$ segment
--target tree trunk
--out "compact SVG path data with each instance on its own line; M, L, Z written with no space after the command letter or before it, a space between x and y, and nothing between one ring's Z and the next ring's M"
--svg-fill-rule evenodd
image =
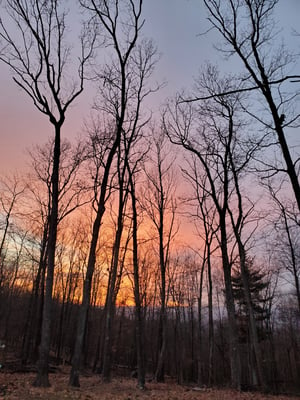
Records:
M51 181L52 185L51 214L49 224L48 256L46 284L43 314L43 318L41 340L39 356L37 376L34 382L34 386L39 386L46 387L50 386L48 374L49 362L49 355L51 339L52 302L52 296L55 261L55 255L57 231L58 215L59 174L60 154L60 134L61 124L55 124L55 138L53 160L53 168Z
M48 224L46 224L44 228L43 236L41 244L41 248L38 271L33 283L33 286L29 306L27 318L25 326L22 347L22 363L25 364L27 363L29 356L34 359L33 354L30 355L30 348L33 344L31 351L34 351L36 340L35 340L37 331L36 328L36 315L38 315L39 306L39 296L41 301L42 296L41 292L44 291L44 286L42 285L44 281L43 276L45 272L46 264L47 245L48 235Z
M283 217L284 218L285 228L287 234L290 251L292 266L293 278L294 278L298 308L299 314L300 312L300 291L299 274L297 266L297 259L295 251L295 248L293 243L289 226L287 217L286 212L283 206L280 204Z
M211 268L210 249L210 245L209 243L208 248L207 264L208 276L208 302L209 324L209 347L208 370L208 385L211 386L213 385L214 363L214 333L213 310L213 292L212 283Z
M231 274L231 266L228 257L227 244L226 225L225 220L220 219L221 238L221 242L222 260L224 277L225 285L225 289L226 305L228 317L229 345L230 368L231 374L231 384L234 389L241 390L241 366L237 332L237 328L235 311L234 298L232 289Z
M101 223L105 210L105 200L107 189L109 175L114 156L119 145L121 132L121 127L119 127L112 147L109 153L106 164L100 191L97 213L93 226L92 238L90 248L87 268L83 291L82 303L80 307L78 318L75 345L72 361L72 367L69 381L69 385L76 387L80 386L79 378L85 331L86 329L87 317L90 301L92 282L96 259L96 251Z
M118 221L115 241L113 249L113 255L112 259L109 283L107 296L106 309L105 334L104 340L103 357L103 364L102 375L105 382L109 382L111 373L112 350L113 330L113 326L115 314L116 290L116 285L118 270L121 241L123 230L124 205L123 188L123 178L120 182Z
M72 367L69 381L69 385L76 387L80 387L79 377L85 332L86 330L87 318L90 300L92 280L96 258L96 250L98 241L99 233L102 217L104 213L105 209L104 204L99 204L96 217L94 222L93 227L92 239L90 247L89 256L86 274L84 282L82 302L79 311L77 323L76 337L75 342L75 346L72 359Z
M133 257L134 279L134 287L135 309L135 327L136 341L137 363L137 374L138 386L141 390L145 388L145 349L144 344L145 340L144 335L144 322L142 312L142 308L140 294L139 270L138 255L138 248L137 231L138 227L137 218L136 202L135 193L135 189L133 181L132 174L128 167L130 177L131 195L132 204L133 222Z
M253 347L255 358L255 365L260 386L266 392L266 385L264 376L263 372L261 355L258 338L256 323L253 310L247 272L246 257L245 250L240 238L237 238L238 242L240 261L241 273L246 302L249 315L250 331L250 336L251 352Z
M160 185L160 189L159 194L160 198L159 211L159 252L160 272L161 276L161 285L160 294L161 306L159 323L158 338L158 357L157 366L155 374L155 378L156 382L164 382L164 362L166 347L166 263L164 251L164 192L162 184L162 177L161 170L159 175ZM161 165L158 166L161 168Z
M161 308L159 323L158 336L158 354L157 365L155 373L155 381L158 382L164 382L164 366L166 346L166 341L165 337L166 333L166 323L165 308L164 306L162 310Z
M295 165L292 159L286 140L282 126L280 117L278 113L278 110L274 102L273 98L267 77L263 73L262 77L264 85L261 85L261 90L266 99L270 109L273 118L278 139L286 165L287 169L286 170L290 180L294 193L298 207L300 212L300 187L298 177L295 169Z
M205 247L205 249L203 259L200 276L199 290L198 305L198 365L197 382L200 387L203 383L203 363L204 365L202 358L203 358L202 345L202 302L203 282L204 270L205 266L206 252L207 247Z

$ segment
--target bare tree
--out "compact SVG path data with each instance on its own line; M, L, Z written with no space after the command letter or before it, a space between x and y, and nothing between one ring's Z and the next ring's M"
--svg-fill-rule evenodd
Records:
M202 262L199 276L198 313L198 344L199 348L198 355L198 383L200 386L203 382L203 366L202 337L203 326L202 325L202 304L204 284L204 277L205 267L207 270L208 292L209 324L209 350L208 373L208 385L211 386L213 382L214 362L213 364L214 346L214 334L213 311L213 293L212 270L212 259L213 253L219 248L213 242L219 227L216 221L216 209L209 195L209 184L207 176L200 173L196 157L192 155L192 159L189 163L189 169L182 169L184 173L191 185L193 190L192 195L188 202L192 209L190 216L195 224L197 235L201 238L204 243L204 247L201 254Z
M173 121L167 127L171 133L176 133L177 142L196 155L201 165L210 187L206 190L212 198L219 216L219 239L222 255L225 285L226 303L230 325L235 326L234 303L231 285L231 272L232 261L229 257L229 237L234 235L239 258L250 321L252 343L255 355L256 369L260 385L265 389L265 381L262 368L262 363L258 343L257 330L252 308L251 295L247 281L246 258L246 241L243 237L244 228L246 221L253 209L253 205L249 200L246 207L246 197L242 195L241 180L254 156L255 152L260 148L263 138L258 138L254 135L245 137L240 134L246 123L241 118L243 97L243 93L236 89L237 78L228 76L221 80L215 67L209 65L196 82L196 89L200 95L201 102L196 109L191 108L183 109L177 108L173 115ZM232 384L239 386L241 382L238 369L239 362L232 352L231 357L232 368L231 373ZM231 352L238 346L235 328L230 328L230 336L232 336ZM197 112L203 119L202 127L195 127ZM201 133L200 139L194 134L198 129ZM230 221L232 226L232 231L228 230ZM234 246L230 251L233 255ZM170 134L171 140L175 137Z
M26 247L28 238L28 232L20 227L15 226L13 231L10 236L10 255L6 261L7 270L6 273L6 288L5 299L1 299L1 303L5 308L5 314L4 323L1 323L1 328L4 329L3 338L8 341L10 336L10 322L14 323L16 316L12 312L12 308L13 302L18 295L18 294L22 289L20 288L22 280L21 278L24 273L28 260Z
M117 295L119 288L118 282L122 276L123 264L121 261L121 241L123 236L123 232L125 228L125 216L129 194L128 189L128 182L126 178L126 164L122 162L122 151L119 146L117 158L117 177L118 199L116 200L117 204L117 218L115 230L115 237L112 250L112 254L106 300L105 307L105 326L103 350L103 359L102 376L105 381L110 381L112 352L113 325L115 313L115 307Z
M49 234L47 258L48 262L41 342L37 376L34 385L39 386L49 386L48 371L48 364L50 345L52 293L55 260L55 251L57 230L59 188L59 178L61 130L65 120L67 110L83 90L84 75L83 68L92 51L92 46L85 53L86 41L84 37L81 38L81 55L78 68L79 77L77 81L70 81L67 69L70 63L70 48L65 41L67 31L66 26L66 13L60 0L41 1L37 0L6 0L5 5L5 19L3 13L0 23L0 60L6 64L12 72L15 83L29 96L37 110L47 117L54 129L54 138L53 160L51 178L52 193L51 198L51 214L49 218Z
M176 186L174 172L172 169L172 162L166 157L167 147L166 139L161 132L152 138L154 139L153 166L144 169L147 178L143 192L143 200L141 200L142 206L154 227L157 237L157 248L159 264L160 278L160 313L158 339L158 357L155 375L156 381L164 381L164 368L166 349L166 329L167 315L166 311L167 303L167 267L169 262L171 245L173 239L178 231L175 220L177 207L175 191Z
M82 301L79 312L77 326L75 346L72 358L72 367L69 384L72 386L79 386L79 377L81 362L84 340L86 330L88 311L90 303L93 276L96 263L97 246L99 237L99 233L102 220L105 210L106 201L110 194L108 189L110 176L110 172L115 154L121 136L110 135L105 141L105 149L101 152L103 156L99 168L103 166L103 174L102 177L98 169L95 176L94 195L95 195L94 202L96 214L93 224L91 241L89 251L87 266L84 280ZM99 179L102 178L100 188L99 187Z
M11 311L13 298L17 291L16 286L22 269L21 266L26 264L26 246L28 238L28 233L23 223L24 216L26 212L25 202L27 191L27 183L22 181L21 177L16 174L11 176L4 176L0 178L0 308L1 334L5 341L8 337L8 330L9 322L12 318Z
M129 86L128 97L129 99L126 122L123 127L121 142L118 150L117 165L117 172L118 180L117 184L118 194L118 213L116 225L116 232L109 278L109 283L105 308L106 314L105 336L104 340L102 376L107 382L110 378L111 362L111 357L112 351L111 346L113 333L112 328L116 298L123 270L124 262L119 259L121 240L125 225L127 204L132 185L131 181L133 172L129 164L134 164L133 169L136 169L140 159L143 158L143 145L141 141L143 138L143 129L149 120L148 116L144 117L141 108L142 103L145 97L149 95L155 89L147 88L146 81L150 76L156 61L156 50L151 41L143 40L142 44L138 44L132 54L130 66L132 67L131 74L131 78L128 77L128 81L135 84ZM128 246L128 242L131 238L131 232L129 231L126 238L123 253L123 260L126 255L126 250ZM144 386L141 382L140 387ZM134 224L134 220L130 223ZM136 235L133 231L132 235Z
M289 147L285 137L284 128L298 126L299 114L293 105L300 93L294 89L293 93L286 85L299 81L299 75L291 76L286 73L287 68L294 60L293 56L282 46L276 49L271 46L270 41L277 43L274 23L272 19L272 14L279 0L259 0L255 1L249 0L226 0L221 2L216 0L203 0L208 12L208 18L211 24L221 35L228 47L221 50L229 56L236 55L240 59L246 72L241 78L241 85L239 89L233 89L234 92L257 92L262 96L264 107L272 121L271 123L267 120L269 116L257 116L257 112L248 110L253 116L262 123L267 130L275 133L286 165L282 171L288 174L294 193L299 211L300 209L300 187L296 169L297 161L293 161ZM231 89L223 91L212 95L217 97L232 93ZM274 171L274 166L265 165L269 172ZM200 96L192 101L204 98Z
M224 97L217 98L215 105L208 100L196 109L189 103L175 103L174 109L168 108L168 112L164 113L164 129L172 142L182 146L196 156L203 174L207 176L207 186L206 191L214 203L218 217L218 239L221 252L225 286L225 293L228 318L231 377L232 387L240 388L241 381L240 358L236 325L235 308L231 282L231 271L232 263L229 246L231 234L228 229L228 208L232 193L232 179L230 171L230 150L236 144L235 130L233 129L231 112L235 111L238 100L234 95L228 99ZM209 91L216 92L216 88L230 88L234 85L232 77L228 77L222 80L218 79L214 69L210 70L204 74L204 80L200 82ZM202 124L197 121L201 116Z
M142 0L135 2L131 0L121 3L117 1L89 1L81 0L82 6L91 13L92 17L103 29L103 34L112 51L112 62L95 73L102 84L100 96L100 103L95 107L103 112L111 121L111 125L113 132L109 135L112 139L103 168L103 174L97 199L97 206L87 269L84 286L83 299L78 322L76 342L73 358L70 382L71 386L79 386L79 375L83 345L83 341L90 298L91 284L96 258L95 252L98 240L100 227L105 210L105 205L107 198L107 191L111 169L116 155L120 147L123 134L134 130L140 115L141 100L152 90L145 89L145 82L153 68L153 57L156 49L149 43L145 46L148 50L143 53L143 46L138 45L138 40L143 23L142 16Z
M28 228L36 239L40 244L40 254L37 273L33 283L31 298L28 313L28 317L23 340L22 360L25 364L29 356L34 360L36 357L37 350L40 340L40 336L43 312L44 286L46 269L49 225L49 217L51 213L51 196L52 192L51 181L51 173L53 140L49 139L45 145L33 147L29 152L32 169L29 173L28 179L30 183L28 185L30 193L30 218L28 218ZM85 156L85 149L80 141L73 146L66 140L62 140L60 153L60 170L58 194L58 216L57 223L58 225L77 208L83 205L89 200L86 194L87 189L85 184L83 184L81 170L82 163Z
M273 237L273 239L276 244L275 256L283 267L283 271L288 271L291 275L292 279L292 283L295 289L298 308L300 313L300 278L299 261L300 257L299 248L299 221L297 221L298 212L294 212L293 207L289 207L288 202L281 198L280 194L280 190L275 190L274 185L269 182L264 184L267 188L278 212L274 214L276 219L272 222L272 226L279 237Z
M21 179L16 176L11 177L6 177L1 178L0 183L0 211L1 215L0 226L1 237L0 248L0 294L4 278L5 247L11 224L13 223L12 219L17 217L17 213L18 213L16 209L18 201L20 200L19 197L23 196L26 189L26 184L21 183Z
M140 267L138 253L138 217L136 193L135 170L134 166L132 170L128 164L128 169L131 201L132 205L132 224L133 260L134 289L135 309L135 334L136 340L137 362L137 373L138 387L143 390L145 386L145 348L144 325L144 321L142 309L142 304L140 282Z
M253 152L248 149L248 153L245 155L240 152L237 155L230 151L229 156L230 169L232 173L237 200L237 210L233 210L229 205L228 209L238 249L241 274L242 281L249 319L251 344L252 345L255 357L254 368L257 374L259 386L265 391L267 388L263 368L261 353L259 346L258 334L254 312L254 301L253 303L249 279L249 274L247 262L247 256L246 243L251 238L251 233L247 239L243 239L243 232L248 219L253 210L253 206L251 202L247 209L245 206L245 196L242 195L241 180L245 168L251 159L251 153ZM233 118L233 114L230 115L232 130L234 125ZM256 385L256 379L250 383Z

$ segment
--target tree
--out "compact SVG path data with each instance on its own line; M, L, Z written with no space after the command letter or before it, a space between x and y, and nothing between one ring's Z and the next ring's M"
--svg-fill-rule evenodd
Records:
M0 244L0 294L1 296L2 287L5 279L4 274L5 250L7 238L10 230L10 225L14 222L11 220L16 219L18 213L16 207L20 199L18 198L23 196L26 190L26 184L24 185L19 177L14 176L12 177L3 177L0 181L0 211L1 215L0 224L1 239Z
M174 238L178 230L175 221L177 207L175 193L175 186L176 188L174 173L172 169L172 163L166 156L167 146L166 139L161 131L154 139L154 146L153 159L154 167L150 169L145 168L145 172L147 180L143 194L142 206L154 227L157 235L157 247L160 276L160 310L158 340L158 357L155 375L156 382L164 381L164 367L166 348L166 343L167 315L166 311L167 303L167 267L169 262L171 245Z
M145 344L144 321L140 283L140 269L139 256L138 233L138 216L136 192L136 170L140 160L139 158L131 168L129 160L126 161L126 166L128 171L129 187L129 191L131 199L132 219L132 256L134 284L133 284L135 307L135 330L136 346L137 368L137 376L138 386L141 390L145 388Z
M230 75L223 78L219 78L219 73L215 67L208 65L197 82L197 91L203 93L209 97L196 107L191 106L191 103L176 102L173 109L169 107L164 115L164 126L167 134L172 142L183 147L188 151L195 155L201 172L205 177L207 184L205 191L210 197L214 205L218 219L216 231L222 259L225 287L226 306L227 310L229 330L228 336L230 352L231 382L233 387L240 388L241 382L240 357L236 329L236 320L234 300L231 281L232 255L232 232L229 228L231 204L235 204L237 196L234 175L232 168L232 158L236 157L241 162L240 169L247 162L243 160L244 153L238 154L244 142L237 140L237 132L242 128L243 124L238 118L240 111L240 94L233 91L230 95L214 96L214 94L223 92L225 87L229 90L235 88L235 79ZM250 153L245 151L246 161Z
M218 71L215 67L208 64L196 81L195 89L197 90L199 103L194 107L181 108L181 100L172 112L171 122L167 121L166 129L169 136L175 143L180 144L194 154L202 167L207 184L204 190L211 198L215 205L219 219L218 233L217 237L221 248L224 274L226 302L230 324L235 325L233 312L234 306L234 300L232 296L230 272L236 247L242 274L250 321L252 345L254 349L257 372L260 385L265 388L265 383L257 336L257 330L252 310L251 295L248 285L246 269L246 246L250 239L253 232L245 238L245 226L254 208L254 204L244 193L242 182L247 179L247 173L256 153L260 149L263 139L254 134L243 135L243 130L247 122L241 117L245 106L245 94L237 89L239 82L238 78L230 75L220 78ZM235 380L234 385L239 383L240 376L237 370L238 360L237 365L233 367L232 374L237 373ZM237 339L233 328L230 333L233 337L232 347L237 347ZM202 116L202 127L195 126L197 115ZM233 244L230 245L230 238ZM199 131L200 135L195 134ZM231 252L231 261L229 257Z
M153 91L146 86L146 81L150 76L153 70L156 60L155 54L156 50L151 41L143 40L141 43L137 44L130 58L130 62L128 66L129 73L127 78L129 83L127 92L128 100L126 114L126 121L123 126L122 136L116 157L116 176L113 181L113 185L116 189L118 194L116 224L115 240L113 246L111 263L105 307L105 321L103 350L102 361L102 375L105 381L109 381L110 377L112 354L113 325L115 313L115 305L124 267L124 262L131 234L129 227L126 227L127 214L130 180L130 170L128 166L132 163L138 164L139 154L143 150L139 150L138 142L142 148L141 140L143 137L143 129L149 120L148 116L144 117L141 109L141 105L145 97ZM127 230L127 237L123 239L123 234ZM122 241L124 241L123 252L121 248Z
M120 260L121 258L121 243L123 234L125 227L125 216L127 205L129 192L128 191L128 183L126 177L126 171L127 167L125 162L122 162L122 153L121 146L119 146L117 157L117 177L118 197L116 201L117 203L117 218L115 230L115 237L112 249L112 254L110 266L108 284L105 307L105 326L102 362L102 374L103 378L106 382L110 381L112 352L113 325L115 313L115 308L116 300L119 288L119 281L121 280L117 278L122 276L123 264ZM126 255L126 245L125 243L124 258ZM125 158L128 156L126 153Z
M89 248L88 261L84 279L82 299L79 312L78 317L75 341L75 345L72 358L72 367L69 382L71 386L80 387L79 378L80 368L85 334L86 330L88 311L90 303L93 276L96 263L97 243L98 245L99 233L102 220L105 211L105 207L108 195L108 188L110 175L110 171L120 138L120 132L116 132L116 136L112 135L106 138L103 154L103 158L99 166L103 166L103 174L99 189L99 180L101 176L98 168L95 177L94 196L94 203L96 206L96 213L93 224L92 231L92 236Z
M51 172L53 140L49 139L45 145L33 147L29 152L32 169L28 175L31 208L28 226L32 236L39 242L40 254L36 276L33 283L32 291L28 313L28 317L23 339L22 360L26 364L29 354L34 361L36 354L36 350L39 345L43 310L44 287L47 259L47 254L49 222L49 218L51 210ZM73 146L66 140L62 140L60 153L60 170L58 194L58 224L75 210L87 202L86 195L87 188L82 182L81 169L83 160L85 156L85 149L80 141ZM34 350L30 352L31 344Z
M240 268L243 287L249 318L251 345L252 345L255 357L255 366L259 384L263 390L266 390L266 383L263 371L262 361L259 343L257 328L254 313L254 304L252 299L252 295L247 267L247 255L246 244L252 236L252 232L247 239L243 239L243 232L248 219L253 209L253 205L251 202L246 209L245 202L241 187L241 178L245 177L244 172L252 158L258 146L257 144L251 145L246 146L246 151L242 148L245 146L237 146L239 151L229 151L229 161L230 169L232 174L237 201L237 211L232 210L230 206L228 206L228 210L238 249ZM230 121L229 129L234 130L233 112L229 117Z
M95 199L97 206L93 229L86 275L84 285L83 298L78 321L77 333L70 378L70 385L79 387L79 375L85 328L90 299L91 284L96 258L96 250L102 218L104 214L107 197L107 191L111 169L117 152L120 148L122 136L127 130L134 129L131 124L137 123L140 112L141 101L151 90L145 90L145 80L152 71L153 67L152 59L155 52L153 45L144 46L149 49L143 54L143 46L138 46L140 31L143 25L142 15L142 0L136 2L129 0L121 4L115 0L111 2L106 0L96 1L88 1L82 0L81 4L87 10L103 29L103 34L112 50L112 63L104 66L100 71L96 71L96 75L102 84L100 95L101 102L96 108L103 111L111 123L112 132L110 133L111 141L106 160L102 165L104 170L100 187L99 193ZM140 58L134 54L140 54Z
M212 383L214 366L213 363L214 341L213 306L212 262L213 253L219 248L213 244L218 228L216 221L216 210L209 194L209 184L207 176L200 173L197 163L197 158L192 155L192 160L188 163L190 168L184 169L184 173L191 185L193 189L192 197L188 203L194 211L191 214L197 230L197 235L201 238L204 243L204 247L202 251L202 264L200 272L198 303L198 332L199 340L198 344L199 348L198 357L198 384L201 385L203 381L203 371L202 333L203 329L202 322L202 306L205 266L207 270L208 288L209 324L209 354L208 383L210 387Z
M272 14L279 0L226 0L221 2L214 0L203 0L209 15L208 18L212 26L217 30L228 45L228 49L223 50L228 56L235 55L240 59L246 72L240 79L241 85L239 90L232 89L236 92L248 92L253 90L262 96L265 108L272 120L272 125L264 116L256 117L264 126L267 130L275 133L286 165L283 171L288 174L299 210L300 210L300 187L296 169L297 160L293 161L285 136L284 128L296 126L299 119L299 113L295 112L292 104L299 93L295 90L294 94L284 85L298 79L300 75L292 76L286 74L287 66L293 62L293 56L287 52L284 47L277 49L270 48L270 41L275 42L275 26L272 20ZM231 92L226 89L222 92L217 93L213 96L222 96ZM271 165L265 165L270 172ZM257 113L253 112L252 117Z
M275 219L272 224L279 237L272 237L276 244L276 249L275 251L276 257L283 268L283 270L287 271L291 274L292 280L292 285L294 286L299 312L300 314L300 275L299 262L300 258L299 247L299 221L297 220L298 212L295 212L295 204L290 204L280 196L280 190L276 190L272 184L269 182L264 184L267 188L274 204L278 211L275 215ZM281 183L284 187L284 182Z
M255 267L253 259L248 258L246 262L246 269L247 279L251 294L251 299L255 320L258 321L262 326L262 322L270 317L266 304L271 299L265 295L269 284L266 274L259 268ZM233 268L232 281L234 296L236 300L238 320L239 320L240 336L241 341L245 341L249 335L249 314L247 302L244 289L243 281L240 268L236 267ZM261 341L264 337L264 333L261 328L259 337Z
M257 379L254 374L256 370L258 376L259 382L263 389L267 389L264 375L262 369L262 364L260 351L258 347L260 341L265 339L266 333L263 328L263 322L270 318L266 305L270 300L266 295L266 290L270 284L266 280L266 275L253 266L253 261L247 257L242 268L233 268L232 281L233 291L237 306L236 308L239 332L239 340L243 343L248 343L249 347L249 381L251 385L257 385ZM246 291L245 288L245 281L246 283ZM253 361L253 355L255 358Z
M74 81L70 84L69 75L67 69L70 63L70 47L65 43L66 29L66 12L62 6L62 1L58 0L43 1L39 0L6 0L6 15L0 19L0 60L6 64L12 72L15 83L29 96L37 110L48 118L54 130L54 137L53 160L51 178L51 212L49 218L49 233L47 255L47 274L40 350L37 375L34 385L39 386L49 386L48 367L50 344L52 298L53 279L55 264L55 251L57 231L59 188L59 177L61 138L61 131L66 117L66 113L70 106L83 90L85 64L92 52L92 46L86 51L86 41L83 35L81 39L81 54L78 70L79 75L78 82ZM15 28L14 34L12 28L9 32L8 23Z
M27 183L22 181L21 177L17 175L5 176L0 179L0 307L1 335L5 341L10 338L9 331L10 322L14 324L15 320L12 314L12 306L14 299L21 291L18 287L20 284L22 272L22 267L26 268L28 259L27 256L29 236L24 224L24 218L26 214L26 205Z

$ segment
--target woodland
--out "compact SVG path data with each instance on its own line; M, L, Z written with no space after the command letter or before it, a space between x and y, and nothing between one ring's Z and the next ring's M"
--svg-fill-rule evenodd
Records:
M235 57L241 67L239 73L224 73L218 66L208 62L201 66L193 86L164 101L158 115L151 113L150 100L165 85L154 80L155 69L160 61L159 45L144 36L143 0L80 0L73 3L82 19L76 46L71 46L72 22L70 11L63 0L3 0L0 4L0 62L10 70L13 81L26 95L37 112L44 115L53 133L42 145L32 144L27 153L29 170L0 177L0 395L5 394L7 373L19 374L19 389L39 398L58 379L67 392L86 384L88 376L108 397L118 377L135 388L135 399L139 390L171 390L164 382L181 385L178 394L167 394L174 398L210 398L211 388L279 394L300 392L300 286L299 83L299 55L291 52L281 40L274 14L280 0L202 0L211 29L218 33L220 42L215 51L228 60ZM72 107L91 83L95 93L90 115L83 124L81 137L70 142L64 136L65 123ZM184 397L186 387L198 389L199 396ZM63 378L55 376L63 371Z

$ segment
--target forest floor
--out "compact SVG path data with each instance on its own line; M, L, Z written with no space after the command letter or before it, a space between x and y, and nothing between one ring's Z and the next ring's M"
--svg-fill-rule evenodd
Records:
M222 390L182 386L176 384L171 382L160 384L152 382L147 383L147 389L143 391L139 390L136 386L136 380L129 378L114 378L111 383L102 383L98 375L83 376L80 378L81 388L72 388L68 386L68 373L65 369L50 375L51 388L36 388L31 385L35 377L35 373L5 372L4 370L0 372L0 400L98 400L205 400L248 400L252 399L259 400L299 400L299 397L282 395L277 396L262 394L255 392L240 392L227 389Z

